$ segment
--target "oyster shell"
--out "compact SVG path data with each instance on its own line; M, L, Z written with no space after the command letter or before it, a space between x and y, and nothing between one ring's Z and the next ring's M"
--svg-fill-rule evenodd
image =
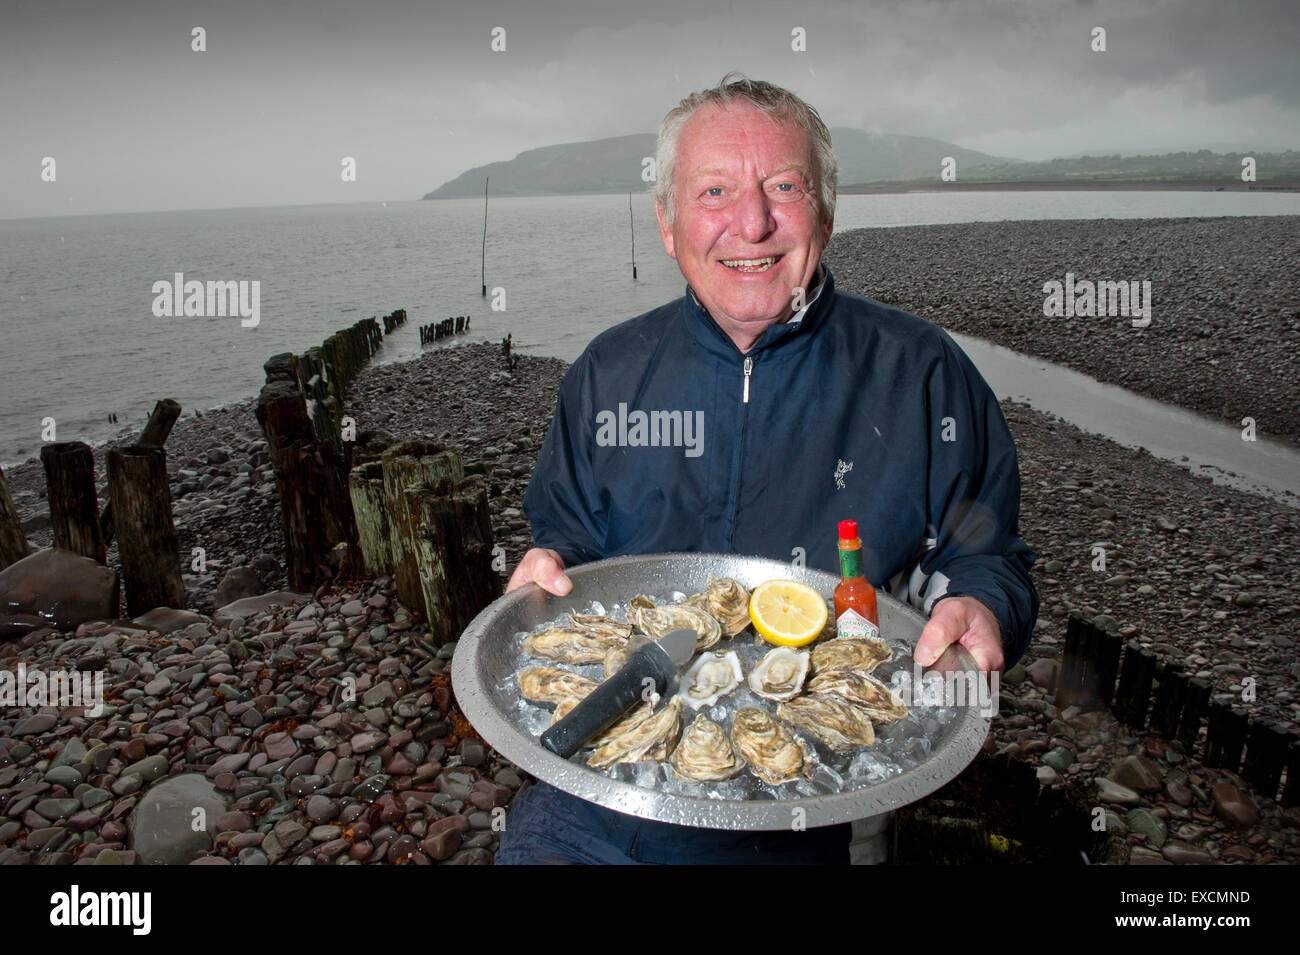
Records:
M729 638L737 635L751 623L749 608L750 592L732 578L715 576L710 573L706 591L690 596L684 603L707 612L719 622L723 635Z
M582 697L568 697L556 705L552 718L551 725L557 723L567 715L577 704L581 702Z
M774 786L793 780L805 771L805 764L809 755L806 746L766 712L752 707L743 707L736 713L731 736L736 752L749 763L754 775Z
M851 670L868 673L882 663L889 661L894 653L882 640L862 637L840 637L816 645L811 652L811 671L813 675L841 670Z
M638 721L628 729L611 735L596 749L588 760L588 764L594 768L605 769L619 762L638 762L642 760L664 760L677 743L681 730L682 700L676 694L663 709L653 715Z
M655 692L650 700L639 703L612 724L603 732L586 741L585 745L589 748L599 748L623 733L632 729L653 714L661 697Z
M674 629L693 629L697 632L696 652L707 650L721 639L722 631L718 621L705 611L686 604L655 606L646 597L638 596L629 603L629 619L639 630L656 640Z
M749 677L749 686L757 695L776 701L790 700L801 691L809 666L809 655L807 651L781 646L769 651L754 668Z
M605 615L591 614L592 615L570 613L569 617L575 628L591 635L609 640L617 640L625 644L632 633L632 625Z
M777 710L777 717L793 726L806 730L836 752L844 752L874 743L875 737L874 728L867 709L830 693L805 695L780 704Z
M670 764L679 775L689 779L704 781L720 781L736 775L744 766L738 757L724 729L701 713L697 716L683 734L680 742L670 757Z
M519 675L520 692L523 697L533 702L559 704L570 698L582 699L597 687L596 682L580 675L553 667L534 667L522 671Z
M523 649L532 656L573 664L601 663L609 650L627 641L613 636L603 636L576 628L558 627L549 627L525 638Z
M854 671L834 671L821 674L809 681L807 689L810 694L828 693L837 695L852 703L862 706L868 713L871 719L878 723L890 722L907 716L908 710L902 699L883 683L870 675Z
M741 683L743 676L740 660L735 651L726 652L706 652L700 655L687 671L682 680L682 695L685 703L694 709L712 705L721 697L731 692Z
M604 673L606 680L612 676L627 663L630 656L630 652L627 646L613 648L608 651L603 659Z

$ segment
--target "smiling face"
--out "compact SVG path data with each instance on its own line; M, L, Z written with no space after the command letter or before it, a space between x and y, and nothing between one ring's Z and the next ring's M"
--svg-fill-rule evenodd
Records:
M809 292L824 247L830 239L833 222L820 220L817 171L810 135L795 125L779 122L744 101L726 107L706 106L692 115L680 132L674 174L675 221L669 226L662 208L656 208L665 250L676 262L701 303L742 352L748 351L769 326L791 317L796 287Z

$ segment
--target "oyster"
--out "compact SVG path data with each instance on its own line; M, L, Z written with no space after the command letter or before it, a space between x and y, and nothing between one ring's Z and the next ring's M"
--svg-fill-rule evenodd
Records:
M559 704L570 698L582 699L599 685L594 681L572 672L550 667L534 667L520 672L519 681L521 695L526 699L536 702Z
M670 757L671 766L679 775L691 779L705 781L719 781L729 778L739 772L743 767L724 729L700 713L682 735L681 741Z
M652 715L661 697L655 692L650 700L639 703L602 732L586 742L586 746L592 748L599 748L621 734L630 730Z
M665 707L655 714L638 721L630 728L612 735L605 734L607 738L595 751L588 760L588 765L600 769L606 769L619 762L638 762L642 760L664 760L677 743L681 730L682 702L680 696L674 696Z
M744 707L735 714L731 738L737 753L749 763L754 774L774 786L793 780L805 771L805 763L809 755L806 746L766 712L752 707Z
M780 704L776 715L788 724L806 730L836 752L844 752L874 743L876 735L867 709L830 693L805 695Z
M834 671L820 674L808 682L807 689L810 694L827 693L834 694L863 707L874 721L881 723L896 720L907 716L908 710L902 699L883 683L868 674L852 671Z
M580 697L568 697L556 705L551 722L551 726L557 723L567 715L583 699Z
M792 699L801 691L809 666L809 655L807 651L781 646L773 649L755 666L749 677L749 687L758 695L771 700L780 701Z
M682 695L686 704L695 709L705 706L710 706L723 696L733 691L742 682L743 674L739 658L735 651L725 652L706 652L700 655L687 671L682 680Z
M550 627L527 637L524 642L524 651L533 656L573 664L601 663L609 649L627 642L613 636L603 636L576 628Z
M621 647L616 647L608 651L603 660L605 678L607 679L612 676L627 663L630 655L629 649L625 646Z
M817 645L811 650L811 671L813 675L841 670L851 670L868 673L880 664L889 661L894 653L882 640L863 637L843 637L833 639Z
M745 629L751 622L749 607L750 593L734 579L709 574L707 590L687 598L684 603L707 612L719 622L723 635L729 638L735 636Z
M625 644L632 633L632 628L631 624L603 615L591 614L593 615L578 614L570 612L569 617L575 628L591 635L609 640L617 640Z
M718 621L705 611L686 604L655 606L647 598L639 596L629 603L629 620L641 631L656 640L674 629L694 629L697 634L696 651L708 650L721 639L722 631Z

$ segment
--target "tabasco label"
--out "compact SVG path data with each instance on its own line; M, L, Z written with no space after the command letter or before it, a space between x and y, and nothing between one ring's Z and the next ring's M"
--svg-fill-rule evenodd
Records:
M844 611L836 620L837 637L864 638L879 638L879 630L877 626L850 607Z

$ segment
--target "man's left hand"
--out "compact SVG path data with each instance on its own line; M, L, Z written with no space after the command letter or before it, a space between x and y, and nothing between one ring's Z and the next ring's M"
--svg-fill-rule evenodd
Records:
M913 657L920 666L931 666L950 645L958 642L969 651L982 671L1001 671L1004 663L999 623L993 613L977 599L966 595L942 598L934 604L929 621L922 632Z

